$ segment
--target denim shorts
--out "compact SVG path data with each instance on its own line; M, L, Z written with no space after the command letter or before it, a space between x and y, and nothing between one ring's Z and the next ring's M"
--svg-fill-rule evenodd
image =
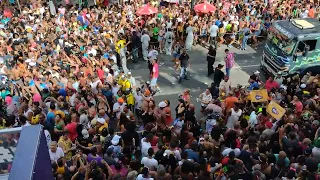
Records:
M157 84L157 78L152 78L150 85L152 86L156 86Z
M177 59L180 57L180 54L176 53L173 53L173 57Z

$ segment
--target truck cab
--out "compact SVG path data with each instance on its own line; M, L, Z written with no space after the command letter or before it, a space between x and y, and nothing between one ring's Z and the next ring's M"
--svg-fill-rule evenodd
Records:
M320 74L320 24L319 20L310 18L306 18L302 19L295 19L287 20L275 21L269 30L266 43L264 47L261 62L261 69L269 74L274 76L278 74L285 76L292 74L304 74L307 72L311 72L314 74Z

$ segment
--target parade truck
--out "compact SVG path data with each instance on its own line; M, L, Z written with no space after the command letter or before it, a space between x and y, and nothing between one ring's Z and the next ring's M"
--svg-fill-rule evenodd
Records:
M302 19L295 19L275 21L269 29L267 39L263 51L260 68L265 72L270 75L274 76L280 73L282 76L286 76L298 73L302 75L308 72L312 72L314 74L320 74L320 23L318 19L308 18L304 18Z

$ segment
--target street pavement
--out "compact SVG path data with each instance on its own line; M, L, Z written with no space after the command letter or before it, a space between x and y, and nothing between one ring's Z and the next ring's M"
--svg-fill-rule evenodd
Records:
M208 49L198 45L193 47L192 51L186 52L190 55L191 66L188 70L189 80L183 80L181 84L178 84L178 73L174 71L173 66L172 57L161 53L159 57L161 63L165 63L159 67L159 73L158 84L163 92L155 94L156 104L165 99L170 100L172 112L175 112L174 109L177 105L179 95L186 88L190 89L192 98L191 101L196 107L196 116L201 118L200 107L200 103L196 102L196 98L210 86L213 81L213 74L211 77L207 77L207 64L206 57ZM248 85L249 76L256 70L260 70L260 61L262 54L262 44L256 49L249 47L244 51L234 48L228 48L230 51L235 53L235 65L231 71L230 79L233 87L235 87L239 84L244 86ZM137 85L149 80L149 72L146 61L141 60L136 64L128 62L128 66L136 80ZM224 64L224 59L225 55L224 51L227 47L224 45L218 48L214 68L219 64ZM263 79L265 79L264 75L261 73Z

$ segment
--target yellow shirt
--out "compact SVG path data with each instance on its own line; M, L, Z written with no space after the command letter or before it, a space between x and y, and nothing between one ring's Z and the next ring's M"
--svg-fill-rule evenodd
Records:
M118 82L118 83L121 87L121 91L124 91L122 92L130 90L131 86L130 82L126 79L120 79Z
M129 105L134 105L134 97L132 93L128 94L126 97L128 106Z
M60 143L63 147L63 151L69 151L69 152L65 154L66 160L70 160L72 157L72 152L68 150L70 150L72 146L72 143L70 139L64 140L63 136L61 136L58 142L59 145Z
M116 43L116 47L117 53L121 54L120 53L120 49L125 47L126 43L126 41L124 40L120 40Z

